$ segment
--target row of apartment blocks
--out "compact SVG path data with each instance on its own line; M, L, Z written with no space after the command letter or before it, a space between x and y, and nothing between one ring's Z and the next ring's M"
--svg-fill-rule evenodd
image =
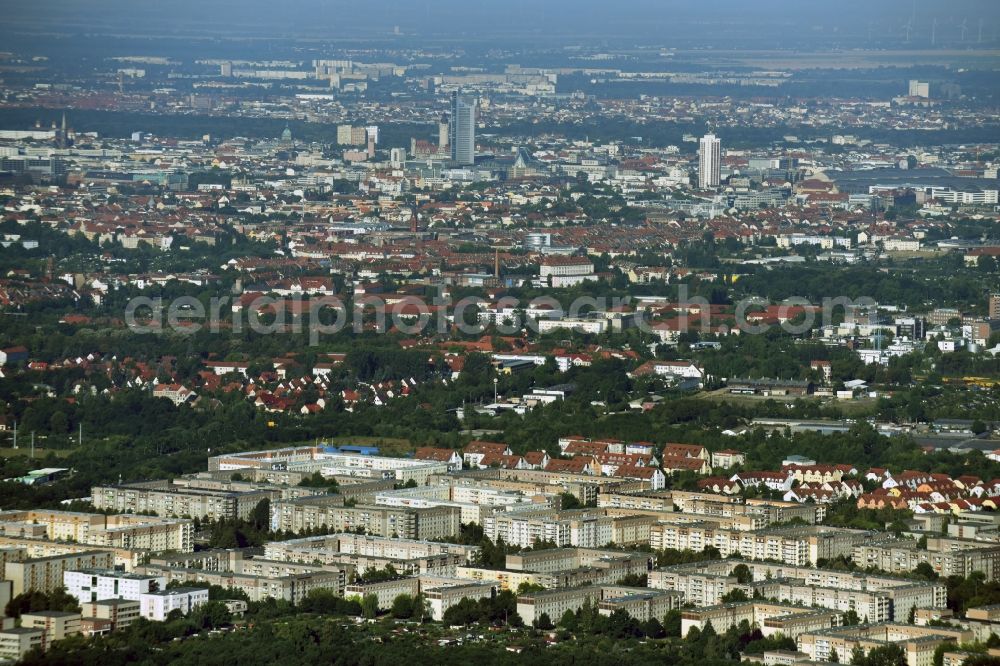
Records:
M616 502L607 502L605 507L598 507L605 515L619 517L646 517L654 522L645 540L651 543L661 543L666 538L676 539L676 535L665 531L666 526L703 527L734 532L757 532L780 529L784 525L786 534L790 525L772 519L774 506L754 507L749 512L735 511L726 516L716 513L686 512L657 509L627 508L615 506ZM804 521L801 525L807 527L806 532L819 531L817 527ZM814 507L801 507L809 510Z
M649 489L649 484L640 480L612 479L598 481L593 476L532 470L484 470L466 473L473 477L447 473L447 463L335 453L323 447L300 447L268 451L249 452L210 458L208 472L168 481L94 487L92 497L97 508L135 513L150 512L162 516L182 516L209 520L245 518L265 499L271 501L271 528L294 533L319 530L354 531L413 539L434 539L455 536L462 522L485 524L497 515L557 510L561 491L573 492L585 502L595 500L598 492L613 489L621 491ZM648 540L648 517L606 516L599 520L584 519L584 536L578 528L573 539L558 537L558 544L594 546L610 542L641 543ZM321 490L288 485L290 474L317 473L341 481L338 495L319 494ZM419 482L417 488L397 489L393 485L413 479ZM615 526L614 535L605 534L609 523ZM191 550L185 546L152 550ZM243 478L235 482L231 477L238 472Z
M959 576L966 577L975 572L981 572L989 580L997 580L1000 576L1000 550L995 544L967 539L927 535L925 548L919 548L916 540L887 538L855 545L851 555L852 562L863 568L874 568L891 573L905 573L913 571L920 563L927 563L940 577Z
M162 577L169 583L196 584L203 586L216 585L226 588L238 589L246 593L250 601L262 601L270 598L285 600L295 604L300 603L314 590L327 590L339 596L343 596L348 578L348 569L330 565L301 564L253 558L241 560L235 570L223 571L209 571L199 568L185 568L153 563L139 567L136 572Z
M729 603L705 607L684 609L681 614L681 635L686 637L693 627L703 631L710 622L715 632L722 633L733 627L739 627L744 621L751 627L759 629L764 637L769 638L778 635L794 639L801 633L832 628L842 625L843 614L837 611L811 608L762 600L755 600L747 602Z
M348 511L351 507L335 508L352 500L362 505L405 510L449 508L458 510L460 523L483 524L488 516L496 512L557 508L560 503L559 493L563 487L585 498L595 498L599 489L617 485L642 488L642 482L607 483L599 485L573 480L560 487L553 486L550 479L525 481L501 478L493 470L493 478L462 477L436 473L428 476L429 485L398 489L392 479L366 480L355 477L329 476L341 483L335 496L326 495L324 489L223 479L235 473L228 471L214 471L167 481L96 487L92 490L93 502L99 509L130 512L149 512L164 516L179 516L209 520L247 518L261 500L271 501L273 527L297 532L326 526L330 529L356 529L360 526L375 534L418 536L390 523L402 516L399 511L374 514L368 511ZM417 511L406 522L413 523L413 517L448 516L448 512ZM382 532L375 515L387 516L389 532ZM251 467L253 473L271 474Z
M653 485L648 481L639 479L602 477L566 472L556 472L540 470L514 470L501 468L468 472L450 477L449 483L468 485L483 485L493 488L512 490L528 494L545 494L554 492L573 494L582 504L594 504L599 494L603 492L639 492L651 490Z
M758 600L748 602L734 603L684 610L681 619L681 633L686 636L693 627L702 630L710 623L715 631L722 633L745 622L752 628L759 629L764 637L782 636L796 640L797 652L776 653L748 656L744 660L761 661L766 664L800 664L828 662L837 658L845 658L858 650L865 654L878 647L892 643L901 646L907 666L928 666L933 663L935 651L943 643L961 644L972 642L974 633L958 626L929 626L923 622L919 626L886 622L863 626L842 626L843 614L837 611L803 607Z
M380 609L387 610L398 594L422 594L427 601L434 619L440 620L447 609L466 597L476 599L496 595L497 585L455 577L459 565L475 559L478 547L437 542L395 539L355 534L335 534L266 544L262 557L244 558L244 551L222 550L159 556L138 570L151 579L203 585L218 585L243 590L251 601L276 598L298 603L316 589L323 589L345 597L362 597L370 593L378 596ZM402 575L394 580L370 582L359 580L361 573L370 568L382 568L389 563ZM437 561L442 566L422 568L420 564Z
M61 541L30 537L8 536L0 536L0 552L7 551L20 551L22 559L34 559L58 556L67 556L92 552L104 552L111 555L115 566L123 570L131 570L146 560L152 552L146 549L128 548L120 548L82 544L70 541Z
M175 590L166 588L169 583L193 584L200 586L216 585L242 590L252 602L273 598L299 603L317 588L342 596L362 596L373 592L380 600L380 607L387 609L397 594L425 594L435 619L441 619L445 610L465 597L480 598L496 594L497 584L479 583L454 576L459 564L474 558L479 548L452 544L388 539L354 534L341 534L269 544L262 557L246 558L244 551L234 550L162 555L131 573L101 569L83 569L64 572L63 581L69 592L83 602L111 606L120 601L142 601L145 597ZM412 563L423 558L448 557L451 565L429 573L412 570L415 575L403 576L391 581L364 582L355 580L362 568L351 562L324 562L309 555L334 550L350 558L370 556L384 563ZM365 569L376 565L370 561L362 561ZM296 563L290 559L310 560ZM404 564L396 570L405 571Z
M916 626L899 623L880 623L871 625L838 627L806 632L799 635L796 640L798 650L812 660L818 662L829 661L832 655L852 655L856 649L866 654L874 649L890 644L897 644L904 653L907 666L931 666L934 662L934 655L939 646L946 643L953 645L968 643L972 638L971 632L959 628L949 627Z
M481 549L477 546L473 546L421 540L395 539L349 533L341 533L269 543L264 546L264 559L291 562L351 566L355 572L370 569L384 569L388 564L401 574L454 575L457 567L475 562Z
M751 498L747 499L737 496L726 496L705 492L699 492L672 490L670 496L675 511L695 513L716 517L757 516L763 517L767 524L785 522L797 519L811 524L821 522L826 515L826 508L821 505L812 505L791 501Z
M314 589L324 589L339 595L350 594L347 586L368 569L383 569L389 564L402 575L451 580L451 585L468 585L471 581L454 578L460 567L475 560L479 551L479 547L422 540L411 540L345 533L267 543L261 556L248 557L245 550L215 550L154 556L131 577L123 576L117 583L125 590L137 576L163 585L174 582L237 588L245 592L252 601L274 598L298 603ZM107 589L109 583L95 580L86 584L93 589Z
M843 612L854 611L863 622L874 623L908 620L910 612L920 608L946 608L947 590L943 583L918 581L888 576L770 563L726 561L722 560L674 566L650 571L648 584L651 588L674 590L682 593L684 602L699 607L721 605L726 594L738 589L749 597L775 600L782 602ZM732 573L737 564L744 564L750 571L751 581L741 582Z
M33 591L49 594L62 585L64 573L72 570L101 568L106 569L114 567L114 556L111 552L90 550L67 554L38 557L26 557L26 551L18 548L0 550L4 574L4 581L10 582L10 595L14 596Z
M483 526L485 535L495 542L502 540L506 543L524 548L533 546L538 540L560 546L572 546L590 548L600 547L612 543L623 545L635 545L649 543L651 527L656 523L656 517L628 512L619 512L613 509L588 508L569 510L546 509L512 512L494 513L488 516Z
M654 618L660 621L671 611L680 607L680 594L672 591L654 590L649 588L612 585L591 585L580 587L553 589L520 595L517 599L517 612L526 625L531 625L545 614L553 623L558 621L566 611L575 612L587 604L597 607L600 614L609 615L620 608L640 622Z
M808 526L778 527L759 530L747 530L724 527L713 521L703 520L689 523L674 523L660 522L651 527L649 542L653 549L687 550L701 552L708 548L716 548L722 557L739 556L748 560L763 560L779 562L795 566L816 565L821 560L852 556L855 547L870 537L870 533L865 531L812 525Z
M105 601L81 603L81 612L52 611L48 610L22 614L20 627L6 626L10 618L4 618L5 625L0 631L0 660L17 660L33 649L45 651L53 641L59 641L78 634L97 635L128 627L140 617L153 621L164 621L172 611L179 610L186 614L208 601L208 590L195 588L177 588L144 594L135 599L113 599Z
M369 582L358 582L347 586L345 596L349 598L363 598L369 595L375 595L379 610L388 610L397 596L404 594L413 597L421 594L427 605L431 619L438 621L443 620L444 612L464 599L478 600L494 597L497 592L497 584L473 582L448 576L422 575L418 577L401 577L393 580Z
M153 513L159 516L195 518L202 520L223 520L246 519L262 500L271 501L301 497L323 493L323 489L308 488L296 486L280 486L192 477L182 477L178 479L95 487L91 490L92 502L97 509L125 513Z
M135 569L135 573L163 580L167 583L195 583L202 586L215 585L243 590L251 601L261 601L269 598L282 599L295 603L300 602L314 589L325 589L341 596L348 580L356 574L351 565L303 563L273 560L263 557L247 557L247 552L242 550L207 550L194 553L164 554L150 558L149 562Z
M533 508L551 508L560 504L562 500L554 493L530 495L514 491L502 490L479 486L461 486L441 483L427 486L388 490L375 494L372 503L383 506L422 508L437 506L449 506L459 509L461 522L465 524L484 524L487 517L497 511L514 511L529 510Z
M163 621L172 610L179 609L185 614L208 600L208 588L167 588L168 577L154 574L130 573L104 568L82 568L63 572L63 585L68 593L79 601L85 616L111 619L120 627L126 626L140 616L149 620Z
M92 513L46 510L9 510L0 512L0 536L58 541L67 541L105 548L140 549L155 552L170 550L186 552L193 550L192 536L193 524L191 520L158 518L154 516L138 515L108 515Z
M924 644L940 634L919 620L918 627L889 624L892 616L913 613L921 620L950 618L942 597L943 592L925 584L922 598L913 594L906 580L841 572L750 564L752 592L760 596L772 595L790 603L763 600L685 609L682 615L682 631L685 635L692 627L704 628L710 621L720 633L745 621L768 637L778 633L796 639L803 658L828 659L831 653L823 649L825 635L847 640L847 648L859 647L866 651L885 642L901 642L909 664L924 666L940 640L928 648ZM587 604L596 605L603 615L621 608L637 619L659 618L688 601L687 590L625 587L598 581L590 585L573 584L518 596L517 611L526 624L537 620L543 613L556 620L567 610L575 611ZM503 586L500 578L472 581L446 576L420 575L373 582L360 581L343 587L345 597L376 596L379 609L388 609L398 594L425 596L433 619L440 620L448 608L465 598L482 599L496 594L497 589L539 579L510 580ZM647 554L583 549L554 549L507 556L507 569L513 574L554 572L601 562L630 561L638 567L648 566ZM145 576L145 584L132 584L143 576L121 578L114 592L124 598L82 603L84 616L133 618L139 615L134 596L155 597L156 593L144 591L162 583L163 577ZM435 544L415 542L394 547L391 541L354 535L332 535L348 549L401 557L433 554ZM948 628L950 638L963 641L987 638L1000 618L1000 606L970 610L966 624L976 624L978 629ZM876 596L877 608L891 610L872 628L840 627L844 613L851 610L860 614L869 612L864 596ZM68 572L68 583L74 575L102 597L111 593L117 572ZM233 551L202 555L204 567L215 568L238 559ZM803 575L799 588L818 588L811 598L786 594L790 574ZM740 562L715 562L684 565L688 568L710 568L723 575ZM170 556L193 564L198 555ZM199 582L221 584L217 577L210 575ZM282 563L264 562L264 566L281 569ZM853 588L842 595L835 592L836 587ZM159 612L165 615L171 606L164 602ZM938 599L936 606L915 606ZM142 609L143 617L153 617L150 609ZM187 590L171 590L174 595L188 594ZM293 549L308 540L294 540ZM180 572L190 580L191 570ZM622 576L625 570L616 570L613 575Z
M458 535L461 521L461 509L453 506L404 507L382 506L371 504L349 505L341 495L328 495L273 502L270 508L271 530L293 533L322 529L339 532L361 532L379 536L426 540L452 537Z
M503 590L517 590L522 584L539 585L547 589L568 588L589 585L612 585L627 577L646 575L654 563L649 553L583 548L558 548L507 555L504 569L492 569L484 567L468 566L459 567L456 572L457 577L496 584Z
M717 528L742 531L759 529L773 522L798 518L811 523L819 519L820 508L789 502L743 502L735 498L721 498L704 493L666 493L648 492L643 496L629 495L625 491L644 488L642 483L588 484L577 476L530 470L485 470L468 477L437 473L425 479L432 485L408 489L356 494L354 498L364 503L351 506L347 494L294 496L275 488L273 495L281 494L283 498L271 501L271 528L296 533L321 529L340 531L364 531L371 534L416 539L441 538L456 535L459 523L481 523L491 539L503 538L506 542L528 547L539 539L561 545L596 547L609 543L632 544L652 542L660 547L679 542L670 527L657 525L657 521L692 523L667 507L690 508L708 515L728 517L718 521ZM605 508L563 513L554 507L553 484L585 483L577 488L588 498L604 491ZM234 456L239 461L265 465L314 464L319 448L283 449L278 457L255 452ZM835 556L816 546L819 537L812 535L810 559ZM781 546L782 552L802 553L787 543ZM231 457L221 457L214 466L222 468ZM650 509L631 508L648 500ZM744 544L740 550L748 557L755 557ZM774 548L757 557L774 557ZM546 491L529 497L525 490ZM395 461L356 455L367 460ZM830 532L822 541L832 543ZM198 484L184 482L189 490ZM692 545L705 536L694 536Z
M732 529L757 530L773 524L795 520L810 524L820 522L825 513L825 506L777 500L752 499L701 492L671 490L665 491L625 492L611 490L598 494L597 507L654 515L665 522L685 522L681 517L690 516L688 521L709 519Z
M20 626L13 626L14 620L10 618L3 618L3 626L0 630L0 660L9 661L18 660L30 651L36 649L44 652L52 643L81 633L90 636L104 634L117 629L124 629L141 617L154 621L164 621L175 608L186 614L208 601L208 590L195 588L177 588L143 594L135 599L111 599L94 602L81 602L81 612L73 612L45 610L21 614ZM244 602L225 602L240 604Z
M241 551L204 551L197 555L165 556L140 567L134 573L100 567L63 570L62 583L68 593L83 603L102 603L116 600L139 601L145 596L167 591L169 583L195 583L206 589L210 585L239 589L247 594L251 601L260 601L269 598L282 599L295 603L299 602L314 589L324 589L342 595L349 575L348 568L291 563L264 559L243 559Z

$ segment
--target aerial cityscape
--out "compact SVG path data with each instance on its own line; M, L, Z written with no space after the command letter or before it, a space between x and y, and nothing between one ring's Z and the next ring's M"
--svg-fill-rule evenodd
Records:
M841 0L837 2L625 0L421 0L201 0L6 0L0 21L0 663L32 665L466 664L986 666L1000 663L1000 3L995 0Z

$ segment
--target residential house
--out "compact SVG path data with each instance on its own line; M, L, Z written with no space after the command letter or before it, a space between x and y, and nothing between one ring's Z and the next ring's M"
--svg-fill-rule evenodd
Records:
M763 486L772 490L786 492L791 489L793 481L793 477L783 472L771 471L744 471L733 475L730 480L735 481L746 487L758 487Z
M583 456L579 456L567 460L563 459L551 459L545 467L544 471L550 472L593 475L599 475L599 465L591 458Z
M463 450L462 457L465 467L472 469L485 467L489 466L482 461L488 456L497 458L501 456L509 456L513 454L512 450L506 444L482 441L471 441Z
M419 447L414 454L414 458L418 460L423 460L447 463L449 471L457 471L462 469L463 463L463 459L458 451L451 449L428 447Z
M644 480L649 482L652 490L659 490L664 488L666 484L666 478L664 472L657 467L649 466L638 466L622 465L617 468L611 476L619 478L636 479Z
M789 465L783 466L783 472L791 476L796 483L815 483L820 484L835 481L839 482L843 476L843 471L832 465L827 465L819 464L810 466L794 465Z
M153 389L153 397L157 397L166 398L172 401L175 405L179 405L197 398L197 394L193 391L180 384L173 383L171 384L156 384Z
M735 495L741 493L741 488L740 484L725 477L719 477L716 476L698 480L698 485L699 490L726 495Z
M682 458L693 458L702 460L706 462L710 460L710 455L705 447L698 445L672 443L668 443L664 445L662 453L663 457Z
M523 456L530 469L540 470L545 468L550 459L548 453L544 451L528 451Z
M668 456L664 455L662 462L662 468L666 474L673 474L685 471L689 471L701 475L706 475L712 472L707 460L697 457L686 457Z
M737 466L746 464L746 457L744 453L735 450L727 449L718 451L711 453L711 465L713 469L728 469Z
M29 352L27 348L23 346L14 346L0 349L0 365L7 365L27 361Z

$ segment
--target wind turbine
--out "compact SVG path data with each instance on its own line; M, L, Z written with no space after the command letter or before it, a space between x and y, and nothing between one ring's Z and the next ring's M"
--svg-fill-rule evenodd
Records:
M911 33L913 24L913 20L912 18L903 25L903 29L905 30L905 42L910 44Z
M936 30L938 21L935 17L932 22L931 45L934 46L936 45Z
M966 40L968 26L967 25L967 18L965 18L960 25L961 33L961 41L963 44Z

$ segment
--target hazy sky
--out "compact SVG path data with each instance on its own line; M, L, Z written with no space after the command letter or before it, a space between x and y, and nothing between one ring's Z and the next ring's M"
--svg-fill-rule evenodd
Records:
M914 32L937 18L943 36L966 20L970 34L976 32L981 18L990 35L1000 21L1000 0L712 0L350 0L42 0L5 0L0 26L4 30L61 26L69 32L75 28L135 26L139 29L173 32L191 30L213 31L220 35L252 29L283 34L299 32L313 36L325 34L336 39L353 33L387 33L397 26L405 33L440 36L452 33L466 37L503 35L512 33L573 34L594 38L636 35L645 39L680 32L689 37L704 32L707 40L713 37L713 25L758 26L781 31L822 31L897 30L915 15Z

